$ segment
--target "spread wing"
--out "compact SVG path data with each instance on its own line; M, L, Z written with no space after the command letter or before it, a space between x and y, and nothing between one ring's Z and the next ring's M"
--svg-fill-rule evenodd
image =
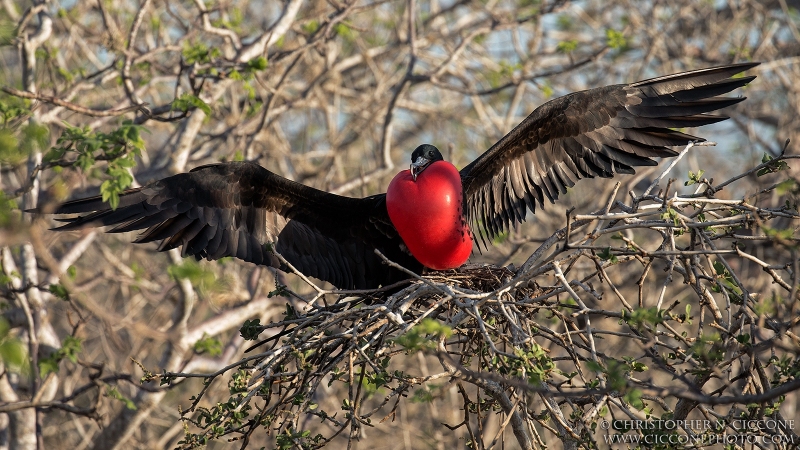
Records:
M674 130L674 128L694 127L718 122L728 117L706 114L737 103L745 99L718 97L752 81L755 76L732 78L736 74L758 65L758 63L744 63L699 70L655 78L626 85L615 85L570 94L545 103L477 159L461 170L465 201L465 210L474 230L479 230L484 240L493 238L513 225L524 221L527 211L535 212L536 203L542 206L545 198L552 202L579 178L610 177L615 173L634 173L633 167L658 164L651 157L676 156L676 152L668 147L679 146L703 139Z
M384 265L374 252L376 248L394 261L412 270L421 270L420 264L400 248L401 241L386 212L385 195L356 199L331 194L285 179L253 163L232 162L198 167L190 172L169 177L144 187L121 193L119 207L114 210L99 197L71 201L59 206L53 213L60 214L89 213L81 216L60 220L67 223L57 230L70 230L88 226L114 226L109 232L145 231L134 242L162 241L157 250L164 251L182 246L182 255L213 260L230 256L254 263L284 269L268 245L277 241L275 249L300 272L329 282L342 289L374 288L407 278L404 273Z

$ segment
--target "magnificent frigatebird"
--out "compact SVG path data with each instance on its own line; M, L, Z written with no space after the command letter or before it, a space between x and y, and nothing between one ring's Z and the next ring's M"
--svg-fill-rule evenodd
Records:
M657 165L651 158L676 156L672 147L703 139L674 130L711 124L728 118L707 113L738 103L745 98L718 97L751 82L755 77L733 77L759 63L742 63L669 75L629 84L614 85L569 94L543 104L478 158L458 172L433 145L420 145L412 154L412 165L393 179L386 193L358 199L332 194L285 179L252 162L233 162L205 165L120 194L119 208L113 209L100 196L66 202L55 209L56 214L90 213L62 220L68 223L57 230L73 230L81 227L116 225L109 232L145 230L134 242L161 241L158 250L163 251L182 246L182 255L213 260L228 256L287 270L272 251L278 251L295 269L344 289L374 288L408 278L405 273L384 264L374 250L410 270L420 272L424 265L439 270L463 265L473 249L472 233L490 239L519 223L546 200L553 202L580 178L611 177L616 173L634 173L633 167Z

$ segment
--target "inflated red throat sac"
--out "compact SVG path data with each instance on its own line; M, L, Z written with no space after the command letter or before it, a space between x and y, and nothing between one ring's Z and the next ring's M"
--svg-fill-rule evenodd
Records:
M410 170L403 170L394 177L387 190L386 199L387 208L390 219L413 256L426 267L437 270L457 268L466 262L472 252L472 240L468 226L462 214L462 186L459 171L448 161L435 161L418 174L415 181Z

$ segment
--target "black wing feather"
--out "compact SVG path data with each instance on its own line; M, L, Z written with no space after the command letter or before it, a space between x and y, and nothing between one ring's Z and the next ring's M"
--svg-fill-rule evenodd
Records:
M275 249L301 273L322 279L344 289L374 288L408 278L404 273L382 264L373 250L378 249L388 257L412 270L421 271L421 265L402 249L400 240L386 213L385 195L356 199L334 195L285 179L253 163L234 162L203 166L121 194L119 207L114 210L99 197L71 201L57 207L55 214L85 214L62 220L67 223L56 230L72 230L89 226L114 226L110 232L143 231L134 242L140 243L160 241L159 252L182 246L182 255L215 260L229 255L253 263L285 269L269 248L269 244L277 242Z
M545 103L482 155L461 170L466 214L473 228L485 243L524 219L528 210L535 212L536 201L542 206L545 197L552 202L579 178L610 177L615 173L634 173L634 167L658 164L650 158L674 156L678 153L668 147L681 146L704 139L677 131L672 128L694 127L719 122L728 117L706 114L737 103L745 99L717 97L752 82L754 76L731 78L759 63L742 63L659 77L626 85L615 85L574 93Z

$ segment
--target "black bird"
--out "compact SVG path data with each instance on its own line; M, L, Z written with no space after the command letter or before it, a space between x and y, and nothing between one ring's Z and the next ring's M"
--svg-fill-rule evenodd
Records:
M720 122L728 117L706 114L745 100L719 96L750 83L756 76L732 77L759 64L743 63L673 74L634 83L609 86L573 93L545 103L458 174L432 145L422 145L412 155L412 170L399 173L389 188L389 212L386 193L359 199L332 194L285 179L251 162L234 162L206 165L121 194L118 208L113 210L99 196L67 202L55 209L56 214L90 213L62 220L68 223L57 230L73 230L81 227L116 225L109 233L145 229L135 242L160 241L159 252L182 246L182 255L212 260L232 256L252 263L287 269L272 253L272 247L299 271L345 289L374 288L408 278L406 274L381 263L374 250L412 271L421 272L424 262L430 266L457 266L465 261L472 247L469 228L489 240L523 220L546 200L553 202L579 179L634 172L633 167L657 165L651 158L677 155L671 148L703 139L674 130ZM454 214L428 222L409 197L419 188L422 202L439 202L444 195L435 191L442 186L461 198L442 207ZM428 251L444 219L455 253L437 262L438 251Z

